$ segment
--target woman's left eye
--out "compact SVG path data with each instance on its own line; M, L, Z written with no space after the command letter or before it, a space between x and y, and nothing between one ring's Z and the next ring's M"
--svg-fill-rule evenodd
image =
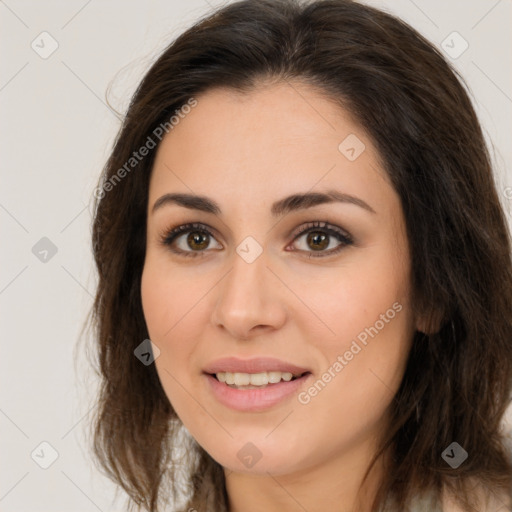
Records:
M328 256L339 252L346 246L354 244L350 234L338 227L329 224L325 222L312 222L301 227L294 235L293 241L295 242L300 239L304 238L305 246L313 251L306 249L298 249L299 252L309 252L310 256L317 257ZM177 227L164 234L161 238L161 243L167 247L173 252L185 256L190 256L194 257L205 254L205 249L211 248L209 243L214 240L217 244L216 250L223 248L215 239L208 227L202 224L186 224ZM338 245L333 248L331 245L333 238L338 241Z
M332 255L338 253L345 247L353 244L352 236L347 232L336 226L331 225L325 222L313 222L305 225L300 228L298 233L295 234L294 241L305 237L304 241L307 248L312 248L314 251L302 250L302 252L310 252L309 257L323 257ZM339 242L337 246L331 248L331 242L333 238ZM329 250L323 250L329 248Z

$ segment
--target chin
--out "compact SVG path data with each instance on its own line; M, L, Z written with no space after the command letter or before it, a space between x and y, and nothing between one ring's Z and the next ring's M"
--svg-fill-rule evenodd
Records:
M225 451L217 457L215 453L209 452L212 457L225 469L233 472L265 476L269 474L275 476L289 474L301 469L300 461L296 460L291 460L292 453L273 453L265 455L265 449L259 450L253 443L248 442L240 449L227 455Z

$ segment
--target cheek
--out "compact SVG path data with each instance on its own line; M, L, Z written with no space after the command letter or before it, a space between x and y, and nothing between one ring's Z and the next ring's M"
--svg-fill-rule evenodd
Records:
M200 301L208 285L204 281L191 278L189 273L181 272L167 262L155 256L148 255L143 271L141 283L141 296L144 315L151 339L156 343L167 344L177 337L176 333L182 329L182 325L188 321L191 314L197 315L200 310Z
M354 421L369 424L383 414L400 384L414 331L413 317L410 305L408 260L397 258L395 251L383 246L381 251L374 251L369 258L359 258L353 262L347 259L338 279L326 278L308 296L327 329L323 328L323 336L314 336L314 325L319 324L318 320L311 316L302 324L301 330L310 334L310 342L321 355L324 366L312 387L308 388L300 401L305 405L311 406L312 415L322 415L322 410L328 410L341 422L350 414Z
M405 317L410 314L406 312L409 302L409 270L407 258L398 258L394 249L383 245L379 250L354 252L347 257L339 268L329 268L315 269L313 278L310 268L309 273L301 276L302 268L294 269L294 292L308 307L309 313L295 316L294 321L302 322L301 327L304 333L309 333L312 342L327 349L328 353L333 349L339 350L360 334L364 338L365 329L370 328L379 320L378 328L382 325L381 315L391 318L390 327L386 321L387 332L394 329L398 332L408 326L406 321L404 325L399 321L394 321L395 317ZM393 306L397 302L405 309L399 316Z
M144 316L150 339L159 348L160 353L155 361L156 369L165 392L174 407L179 409L179 405L182 401L185 407L190 404L190 399L184 390L191 390L194 376L191 372L192 365L191 361L204 330L201 326L206 314L200 298L205 295L205 286L191 285L191 279L164 264L148 257L144 267L141 283L141 296Z
M179 331L186 312L183 297L172 292L178 289L172 275L166 273L165 267L158 267L149 258L146 262L142 276L141 285L141 296L144 316L150 340L157 346L160 351L155 363L161 381L168 397L172 391L174 379L170 376L176 375L176 369L185 366L181 363L187 359L187 352L190 348L190 344L182 340L182 335Z
M324 343L321 349L326 359L325 367L298 397L298 409L296 419L302 417L304 422L321 431L323 437L330 440L329 450L343 450L368 436L373 436L386 429L387 413L401 382L410 347L412 336L410 313L406 305L395 302L395 308L384 300L387 323L374 315L369 315L374 319L368 324L355 314L350 318L345 318L346 322L339 321L336 341L328 345ZM375 305L374 312L380 312L382 308Z

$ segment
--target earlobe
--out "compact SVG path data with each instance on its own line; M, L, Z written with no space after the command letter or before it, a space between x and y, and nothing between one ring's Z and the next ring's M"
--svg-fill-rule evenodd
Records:
M423 333L427 335L431 335L439 332L443 324L445 319L445 313L438 308L431 308L428 312L424 313L418 315L416 322L416 330Z

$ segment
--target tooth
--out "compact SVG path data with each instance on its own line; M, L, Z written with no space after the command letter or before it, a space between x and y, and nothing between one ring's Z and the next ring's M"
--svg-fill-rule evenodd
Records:
M244 386L249 385L250 381L251 381L251 377L249 374L245 373L234 373L233 376L234 380L234 384L238 386Z
M271 371L272 372L268 372L268 382L271 383L276 383L280 382L281 378L281 372L277 372Z
M229 385L233 385L239 387L245 387L246 389L250 389L254 387L263 387L269 384L274 384L278 383L282 380L286 382L292 380L293 374L289 372L269 371L271 372L261 372L253 374L236 372L217 372L216 376L219 382L225 383Z
M268 376L267 372L261 372L263 373L259 373L250 375L250 384L256 386L261 386L266 385L269 383Z

